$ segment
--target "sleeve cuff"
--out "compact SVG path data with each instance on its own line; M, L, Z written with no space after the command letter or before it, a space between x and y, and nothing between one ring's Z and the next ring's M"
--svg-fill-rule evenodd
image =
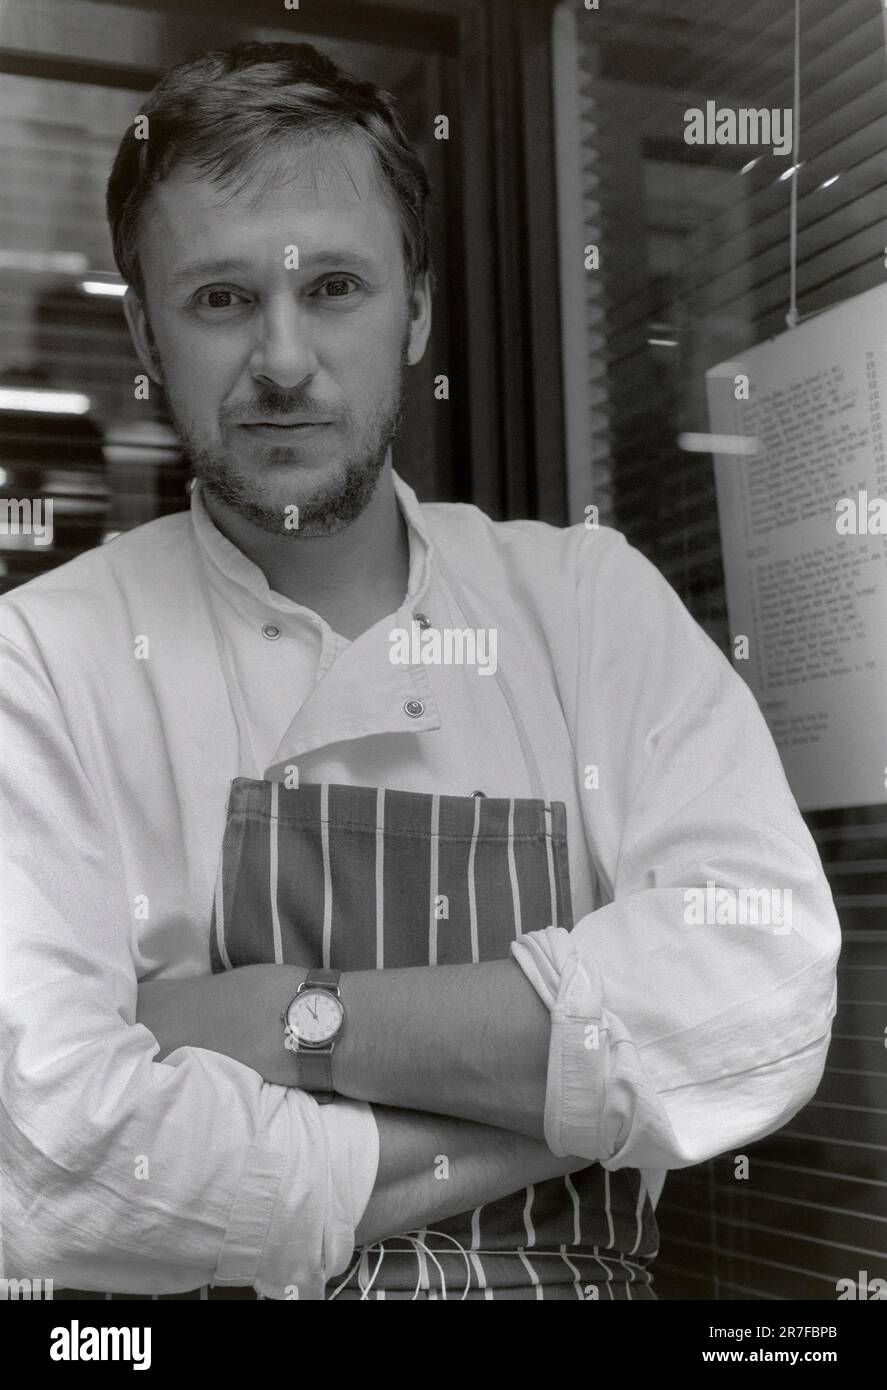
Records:
M323 1300L327 1281L345 1268L353 1253L354 1232L372 1193L379 1161L379 1133L370 1104L341 1099L325 1107L295 1088L261 1086L261 1126L234 1188L222 1250L212 1281L218 1285L252 1286L264 1297L275 1300Z
M551 927L522 935L511 946L512 955L549 1010L551 1019L543 1135L551 1151L559 1156L575 1155L599 1162L601 1155L602 1120L605 1086L607 1041L603 1024L601 981L593 966L576 952L567 929Z
M352 1257L354 1249L354 1233L366 1209L376 1181L380 1153L379 1132L371 1107L368 1103L339 1098L334 1102L319 1107L320 1118L326 1134L329 1157L330 1199L323 1249L325 1278L329 1279L344 1271Z

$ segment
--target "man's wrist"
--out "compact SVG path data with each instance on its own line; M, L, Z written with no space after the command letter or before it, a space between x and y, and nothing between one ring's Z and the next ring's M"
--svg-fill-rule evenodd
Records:
M308 967L291 965L276 964L268 966L257 966L253 969L268 970L270 978L267 996L269 1000L268 1025L270 1029L270 1057L274 1060L270 1074L266 1072L266 1079L273 1079L279 1083L296 1087L300 1087L300 1071L297 1057L284 1046L284 1023L282 1017L309 972Z
M348 1095L346 1088L350 1070L349 1064L355 1035L358 1030L358 1021L355 1014L354 993L353 984L354 972L342 972L338 980L339 996L344 1012L343 1028L332 1049L331 1058L331 1070L333 1090L338 1095Z

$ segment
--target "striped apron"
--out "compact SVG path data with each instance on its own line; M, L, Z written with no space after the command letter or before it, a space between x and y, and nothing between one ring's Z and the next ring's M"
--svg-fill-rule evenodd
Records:
M556 801L442 795L322 783L289 789L279 783L238 777L232 784L212 923L211 958L214 972L267 961L352 971L507 959L516 935L554 925L572 928L565 805ZM656 1220L637 1171L610 1172L596 1165L550 1180L438 1223L434 1231L415 1231L358 1249L349 1270L327 1286L326 1298L628 1299L653 1297L648 1267L656 1250Z

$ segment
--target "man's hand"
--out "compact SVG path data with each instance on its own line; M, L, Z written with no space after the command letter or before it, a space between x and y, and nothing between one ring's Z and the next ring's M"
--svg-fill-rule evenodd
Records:
M373 1193L354 1237L357 1245L427 1226L525 1187L588 1166L587 1158L556 1158L541 1139L482 1123L406 1108L372 1105L380 1136L380 1164ZM272 964L240 967L222 974L190 979L147 982L138 987L137 1021L151 1031L160 1045L159 1061L182 1046L198 1047L226 1055L254 1069L268 1082L292 1087L298 1084L295 1059L284 1047L280 1015L308 973L307 968ZM447 1181L439 1180L440 1157L447 1158Z
M288 1086L298 1085L297 1064L292 1054L284 1048L281 1015L308 973L306 966L262 965L244 966L221 974L181 980L160 980L139 984L136 1021L148 1028L160 1045L159 1061L182 1046L199 1047L231 1057L258 1072L266 1081Z

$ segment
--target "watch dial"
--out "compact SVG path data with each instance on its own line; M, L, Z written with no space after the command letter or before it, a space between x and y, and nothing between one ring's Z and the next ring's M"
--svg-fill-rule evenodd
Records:
M298 997L291 1007L289 1021L296 1029L300 1040L306 1043L322 1043L332 1038L339 1028L343 1015L342 1006L337 998L325 990L308 990Z

